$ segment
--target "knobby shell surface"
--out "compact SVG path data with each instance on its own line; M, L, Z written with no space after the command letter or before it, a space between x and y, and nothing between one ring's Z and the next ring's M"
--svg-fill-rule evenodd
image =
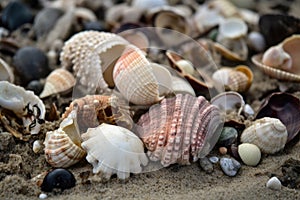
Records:
M163 166L168 166L175 163L184 164L190 164L190 160L194 162L208 154L217 141L221 132L221 127L223 124L219 111L216 107L212 105L202 96L196 97L186 94L177 94L175 97L163 99L160 104L156 104L150 107L149 111L140 118L136 127L138 135L142 139L148 150L147 154L152 161L160 161Z
M10 110L15 113L18 117L22 119L24 128L26 132L30 132L32 134L38 134L41 128L41 124L44 120L46 111L44 103L31 91L27 91L22 87L15 85L6 81L0 81L0 107Z
M251 143L257 145L263 153L272 154L273 154L283 149L287 141L287 137L288 135L286 127L279 119L267 117L265 117L254 121L254 123L243 131L241 135L241 142L246 143Z
M110 178L112 174L117 174L119 179L125 179L129 177L131 173L142 173L142 165L145 166L148 162L147 156L145 155L142 141L132 132L122 127L106 124L104 123L95 128L89 128L86 133L82 134L83 141L82 146L87 152L86 160L93 165L93 173L103 173L104 177L108 179Z

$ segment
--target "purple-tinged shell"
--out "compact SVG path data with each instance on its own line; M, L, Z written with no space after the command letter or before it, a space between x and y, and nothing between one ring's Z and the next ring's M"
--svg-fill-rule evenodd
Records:
M288 135L287 143L290 141L299 133L300 129L300 100L296 97L291 94L286 93L282 92L275 92L277 93L272 93L264 102L261 106L256 116L256 119L267 117L278 118L285 125L287 129Z

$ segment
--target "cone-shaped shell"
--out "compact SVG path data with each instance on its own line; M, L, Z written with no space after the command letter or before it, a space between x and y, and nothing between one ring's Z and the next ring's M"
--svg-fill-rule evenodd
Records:
M130 46L125 50L123 54L118 60L114 68L113 72L113 76L116 86L122 95L129 101L135 104L142 105L152 104L157 102L161 100L162 98L159 93L159 83L155 76L155 75L149 61L147 60L142 51L133 46Z
M272 154L273 154L283 149L287 141L287 137L288 135L286 127L279 119L267 117L265 117L255 121L252 125L244 130L241 135L241 142L246 143L251 143L257 145L263 153Z
M9 66L4 60L0 58L0 81L8 81L12 83L13 81L14 83L14 75L12 70Z
M76 111L73 111L69 116L69 117L65 119L61 122L60 127L56 130L47 132L46 137L44 142L45 148L45 154L46 160L51 166L56 167L68 167L80 161L87 153L82 149L81 144L81 140L79 131L78 126L76 120Z
M40 95L40 98L43 98L49 96L53 94L57 94L63 92L65 92L69 90L75 85L76 81L72 73L64 69L60 68L61 69L57 69L50 73L46 79L45 85L43 90Z
M139 135L148 149L148 155L151 161L160 161L163 166L168 166L173 163L186 164L190 164L190 160L195 161L209 153L217 141L221 132L222 122L219 111L216 107L210 104L204 97L200 96L198 98L187 94L178 94L174 97L165 99L159 104L152 105L146 114L142 115L137 124L136 128Z
M102 172L104 176L109 179L112 174L117 174L119 179L125 179L129 177L131 173L139 173L143 171L141 165L145 165L149 162L144 152L143 142L132 132L122 127L106 124L104 123L99 126L95 128L89 128L87 132L82 135L83 141L82 146L87 152L87 161L93 165L93 173L97 173Z

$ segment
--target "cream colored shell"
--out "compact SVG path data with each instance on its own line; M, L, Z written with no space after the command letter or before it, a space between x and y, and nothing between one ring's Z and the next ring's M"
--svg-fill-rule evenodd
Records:
M104 177L108 179L110 178L112 174L117 174L119 179L125 179L129 177L131 173L139 173L143 171L141 165L147 166L148 160L144 152L143 142L133 133L127 129L117 126L103 123L97 127L88 129L88 131L82 135L83 141L82 146L87 152L86 160L93 165L93 173L97 173L102 172Z
M13 81L14 83L14 75L12 70L8 64L2 59L0 57L0 81L8 81L12 83Z
M251 143L257 145L263 153L272 154L273 154L283 149L286 143L287 139L287 131L286 127L280 120L276 118L265 117L254 121L254 123L243 131L241 135L241 142L244 143Z

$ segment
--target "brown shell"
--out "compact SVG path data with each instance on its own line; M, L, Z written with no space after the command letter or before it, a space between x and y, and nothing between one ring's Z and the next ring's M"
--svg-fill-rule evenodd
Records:
M80 130L84 130L84 131L88 128L92 128L97 127L100 123L116 124L122 126L126 128L131 129L133 123L129 109L129 108L126 104L126 102L116 96L92 95L88 95L78 99L76 99L67 107L65 112L62 116L62 118L66 118L70 114L73 109L77 109L77 122L79 126Z
M153 105L146 114L142 115L137 124L137 132L147 147L150 160L155 161L159 160L164 167L174 163L185 164L190 164L191 160L195 161L208 154L215 144L221 132L221 128L223 124L220 116L219 109L215 106L211 105L203 96L195 97L188 94L178 94L174 97L165 99L159 104Z
M253 79L253 74L250 68L246 66L242 65L238 65L240 66L235 67L231 73L230 77L231 77L228 84L229 88L233 91L243 92L247 91L250 87L252 83Z

